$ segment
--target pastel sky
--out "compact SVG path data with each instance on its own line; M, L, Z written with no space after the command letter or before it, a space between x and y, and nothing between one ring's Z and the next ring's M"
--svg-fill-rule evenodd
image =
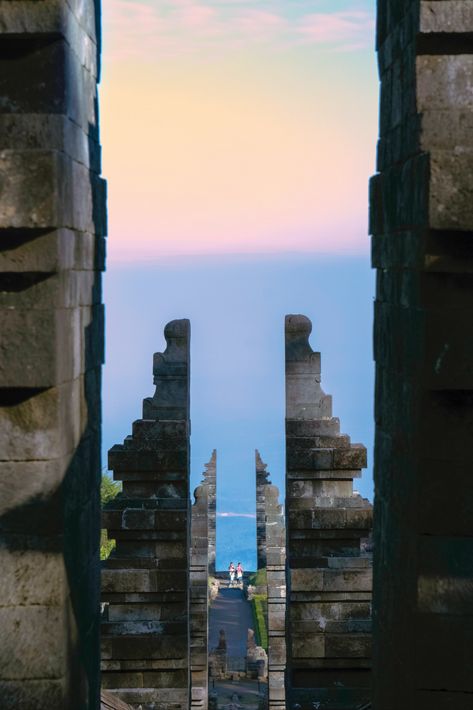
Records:
M359 253L366 245L367 179L373 170L375 145L377 86L373 53L374 35L373 3L360 0L108 0L104 2L104 68L101 95L104 171L109 181L110 233L110 258L118 260L145 258L171 254L285 251L288 247L305 251Z
M373 369L371 349L373 274L370 269L367 227L369 176L374 172L377 125L378 85L374 49L374 0L103 0L103 72L100 90L103 167L109 190L108 268L105 277L107 348L104 375L104 452L131 432L131 422L141 415L141 399L152 394L152 353L163 349L163 326L173 318L190 317L192 325L191 400L192 436L192 484L196 485L213 448L218 450L218 493L217 564L224 568L235 539L239 540L238 556L247 568L255 565L255 530L254 449L258 447L280 489L284 490L284 360L283 327L285 313L306 313L314 323L313 347L322 351L323 383L334 398L334 413L341 418L342 430L367 445L370 467L356 488L371 498Z

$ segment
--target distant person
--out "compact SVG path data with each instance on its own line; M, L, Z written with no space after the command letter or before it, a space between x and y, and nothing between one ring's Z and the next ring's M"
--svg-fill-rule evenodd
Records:
M237 575L237 579L238 583L242 583L243 581L243 568L240 561L239 563L238 561L237 570L236 568Z
M233 586L234 581L235 577L235 567L233 563L231 561L228 569L229 573L230 586Z

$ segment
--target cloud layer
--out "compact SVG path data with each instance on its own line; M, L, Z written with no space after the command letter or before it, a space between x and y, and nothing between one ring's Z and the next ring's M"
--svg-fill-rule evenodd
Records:
M371 47L373 43L374 17L371 7L365 2L333 2L329 11L325 3L283 2L276 0L254 0L250 3L239 0L217 0L213 2L200 0L109 0L104 5L104 30L107 55L114 60L152 59L200 54L211 55L225 51L277 42L281 47L288 45L315 45L328 49L347 51ZM325 7L318 12L313 12L314 5Z

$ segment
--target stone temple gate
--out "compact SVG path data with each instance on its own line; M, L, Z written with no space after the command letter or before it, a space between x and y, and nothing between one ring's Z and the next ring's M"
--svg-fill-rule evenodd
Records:
M103 316L100 288L106 230L105 187L101 174L96 84L100 76L100 5L98 0L0 0L0 629L0 707L29 710L98 708L100 685L100 513L101 365L103 361ZM471 0L377 0L377 44L381 92L377 172L370 185L370 227L373 264L377 271L374 337L376 369L372 707L378 710L465 710L473 696L472 567L473 551L471 530L473 490L471 463L473 421L471 320L473 308L473 117L473 8ZM286 501L286 576L282 575L282 535L270 536L279 513L274 491L264 505L268 582L272 573L269 668L273 673L273 707L302 703L315 690L323 703L332 679L342 669L361 703L370 671L367 654L366 609L368 598L365 536L370 511L350 490L350 482L364 465L363 454L336 430L317 435L318 413L307 419L296 412L287 418L289 494ZM110 563L103 578L111 598L103 639L103 680L131 675L157 679L177 704L205 702L203 639L202 571L206 559L198 538L205 533L205 493L200 491L191 510L187 492L166 505L131 506L130 516L115 508L106 513L118 541L117 567ZM165 413L172 426L140 424L112 458L114 470L127 476L124 496L135 502L147 487L146 469L132 469L148 437L156 449L160 467L150 473L168 485L172 473L183 489L188 486L186 416L182 405ZM150 627L175 640L172 657L150 632L146 652L138 641L131 658L120 658L123 638L140 628L139 605L155 615ZM353 570L341 573L353 582L337 589L336 558L352 558ZM154 569L146 565L153 550L168 549ZM284 581L287 585L285 632L280 627ZM337 516L327 502L333 498L349 512ZM332 615L321 617L314 610L333 601ZM167 588L165 559L176 582L172 592ZM194 516L199 534L190 546L189 527ZM307 447L309 436L334 438ZM129 573L127 558L140 552L139 560ZM159 537L152 520L163 526ZM357 624L351 620L359 603Z

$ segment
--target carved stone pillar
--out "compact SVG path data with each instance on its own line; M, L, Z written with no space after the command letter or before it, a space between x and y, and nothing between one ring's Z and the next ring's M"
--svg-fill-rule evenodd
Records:
M262 460L259 451L255 450L256 487L256 531L257 553L257 570L266 568L266 526L265 517L266 513L265 508L265 488L268 484L269 472L266 471L267 465Z
M374 707L378 710L463 709L473 702L473 677L469 661L473 654L473 619L471 612L473 553L472 533L473 361L473 297L473 5L470 1L426 0L378 0L377 46L381 91L377 175L372 179L370 201L373 264L377 270L374 340L376 368L375 510L374 629Z
M361 468L366 465L366 450L361 444L351 444L348 436L340 434L339 420L332 416L332 399L321 390L321 353L313 352L308 340L312 326L305 316L286 316L286 454L287 458L286 493L288 610L287 615L287 697L290 710L298 705L303 709L334 707L353 710L370 696L371 640L371 560L361 550L361 541L371 531L372 511L370 503L353 492L353 479L361 476Z
M0 521L0 708L96 709L99 701L99 570L101 447L101 373L104 325L101 287L106 227L105 184L101 177L97 87L100 71L100 2L92 0L0 1Z
M190 327L188 320L177 320L168 324L164 332L167 343L166 352L155 354L153 368L156 394L143 402L143 419L133 422L132 435L109 451L109 467L114 471L114 479L123 481L123 492L109 504L103 514L103 525L118 545L104 564L102 574L102 600L107 603L106 617L102 624L102 684L127 702L155 710L188 709L190 701L189 584L190 524L189 475L189 361Z
M216 479L217 465L217 451L213 450L210 460L205 466L205 470L203 474L203 483L205 483L207 489L208 509L208 565L209 575L214 576L216 571L216 493L217 483Z

